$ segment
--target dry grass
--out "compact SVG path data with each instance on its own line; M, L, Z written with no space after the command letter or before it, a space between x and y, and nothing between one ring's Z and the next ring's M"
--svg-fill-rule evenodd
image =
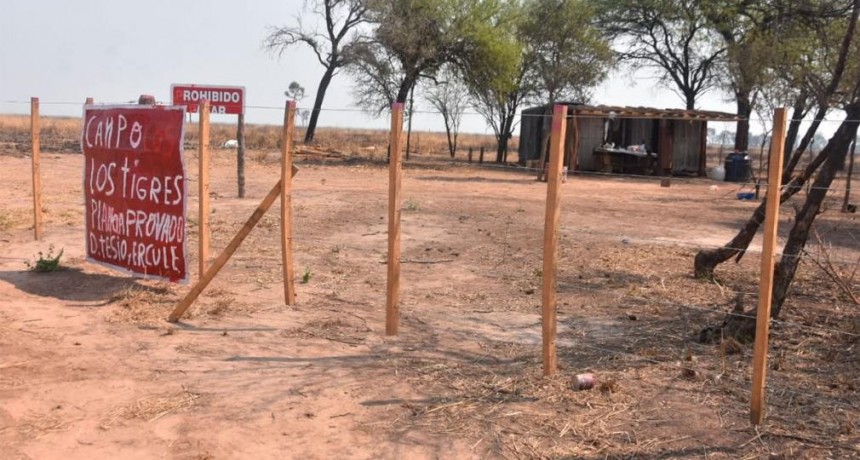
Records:
M349 344L356 345L364 342L371 330L367 325L365 320L359 316L347 314L342 314L338 317L330 317L315 319L308 322L302 326L285 330L282 335L286 337L310 337Z
M28 223L29 212L24 209L4 209L0 211L0 231L7 231L22 225Z
M176 305L178 298L172 286L165 283L158 283L151 286L139 282L126 286L107 301L115 306L106 319L111 322L152 325L162 323Z
M387 130L331 128L322 127L317 130L314 148L367 157L385 158L389 135ZM68 117L40 117L42 149L46 151L68 150L78 151L82 122L80 118ZM24 151L29 150L30 134L29 115L0 115L0 143L9 143ZM279 150L282 134L282 126L249 124L245 128L245 141L247 150ZM409 152L425 155L448 155L446 133L422 131L414 131ZM463 157L471 146L476 160L481 147L485 148L486 159L494 155L495 141L494 136L461 132L458 143L458 157ZM214 123L210 130L210 145L217 148L228 140L236 138L236 126L232 124ZM195 150L198 142L198 123L186 123L185 150ZM295 136L300 145L304 135L304 128L298 127ZM508 147L515 152L518 144L516 136ZM256 154L265 158L266 152Z
M72 422L71 420L64 420L53 414L41 414L39 415L31 416L24 419L18 426L17 431L19 436L25 439L37 439L54 432L62 431L68 428Z
M165 416L182 410L186 410L194 406L201 395L183 387L181 391L153 397L142 398L131 404L114 409L98 427L103 430L107 430L116 425L121 419L130 420L138 419L148 422L153 422Z
M400 405L405 410L387 427L395 432L406 433L416 428L438 434L464 436L475 441L471 450L487 455L499 455L505 458L549 458L600 453L602 446L614 443L620 434L628 435L616 425L618 416L627 413L636 402L635 392L627 392L606 375L599 388L584 392L572 391L569 377L561 375L547 378L541 375L539 363L530 351L521 346L497 343L485 344L488 363L408 358L395 359L390 364L412 384L426 393L438 395L428 402L405 402ZM491 355L504 360L504 370L497 365Z

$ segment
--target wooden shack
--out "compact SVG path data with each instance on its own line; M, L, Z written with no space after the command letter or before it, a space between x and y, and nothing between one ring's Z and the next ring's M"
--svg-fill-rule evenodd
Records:
M577 170L656 175L706 175L707 121L735 121L737 116L727 113L710 111L632 107L593 106L566 102L568 109L568 125L565 143L565 165L571 170ZM543 159L541 154L548 144L552 113L552 106L544 105L523 110L521 114L519 149L519 163L524 166L539 167Z

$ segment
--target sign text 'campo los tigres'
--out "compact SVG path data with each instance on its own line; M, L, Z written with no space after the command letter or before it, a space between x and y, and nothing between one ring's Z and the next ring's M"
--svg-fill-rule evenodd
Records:
M146 106L101 106L87 105L84 109L84 127L81 142L85 160L84 185L86 216L86 247L88 260L107 265L140 276L177 282L188 282L187 262L186 211L187 191L185 170L182 156L184 107Z

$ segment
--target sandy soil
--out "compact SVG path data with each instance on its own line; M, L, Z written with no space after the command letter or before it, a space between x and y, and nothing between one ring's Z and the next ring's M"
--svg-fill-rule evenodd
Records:
M575 176L564 185L559 302L559 376L542 378L540 354L540 276L545 188L528 174L505 168L473 167L420 156L404 173L402 316L400 337L384 336L387 174L384 164L356 160L329 162L300 158L294 197L298 306L283 305L277 213L269 213L180 324L163 321L188 287L130 279L84 261L80 154L47 152L44 157L46 237L33 242L28 158L10 149L0 153L0 451L3 458L687 458L842 458L858 456L856 386L856 310L812 264L804 264L782 323L774 325L766 423L758 432L747 422L751 348L696 344L698 330L721 320L739 292L757 293L757 253L720 269L716 283L691 278L692 257L699 246L725 243L755 204L734 200L735 186L677 179L666 189L653 179ZM231 152L217 150L212 172L213 254L219 253L278 177L275 153L249 153L248 199L236 199ZM855 218L828 212L821 223L839 259L856 260ZM62 271L44 274L27 271L25 263L51 244L64 251ZM591 391L573 391L570 379L582 372L593 372L598 384Z

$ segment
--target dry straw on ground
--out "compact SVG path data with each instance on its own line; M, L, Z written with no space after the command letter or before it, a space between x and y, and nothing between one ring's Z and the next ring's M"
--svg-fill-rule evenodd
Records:
M196 404L201 395L183 387L180 391L159 396L141 398L133 403L116 409L110 412L105 419L98 427L104 430L109 429L117 424L122 419L128 420L139 419L148 422L153 422L167 415L191 408Z

